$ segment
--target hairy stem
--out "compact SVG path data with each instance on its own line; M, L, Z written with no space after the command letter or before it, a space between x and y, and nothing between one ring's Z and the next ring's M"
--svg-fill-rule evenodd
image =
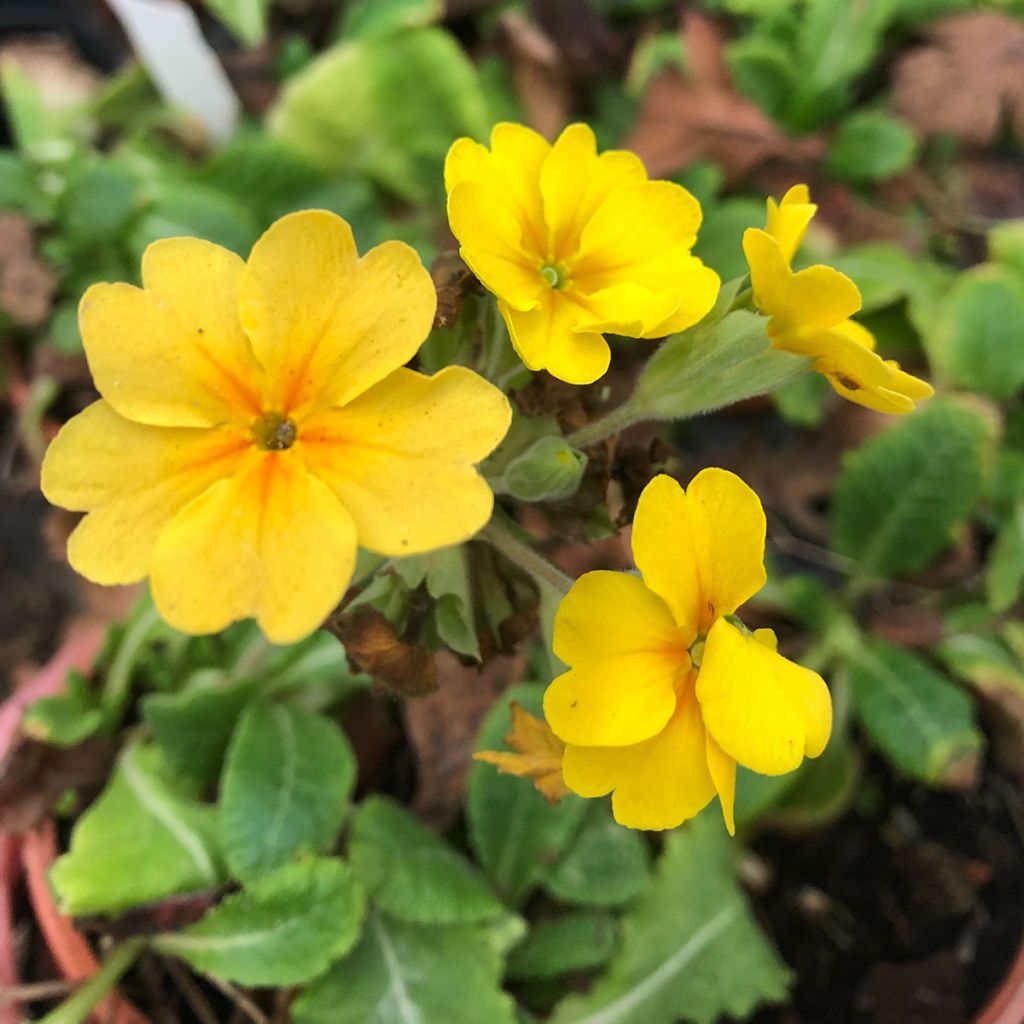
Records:
M479 535L510 561L517 565L534 578L541 587L553 590L561 596L569 592L573 582L570 578L546 558L518 538L502 523L497 519L492 519Z
M629 401L571 434L567 438L568 443L577 448L581 448L593 444L648 418L645 414L634 409Z

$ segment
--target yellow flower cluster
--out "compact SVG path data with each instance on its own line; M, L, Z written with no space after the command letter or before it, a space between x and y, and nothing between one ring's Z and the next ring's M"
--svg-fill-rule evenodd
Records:
M807 185L796 185L787 192L779 205L769 197L766 230L751 228L744 233L743 246L750 269L751 283L757 307L770 318L768 332L776 348L813 358L815 369L827 378L835 391L848 400L884 413L901 414L913 411L915 401L930 397L934 392L929 384L903 371L895 360L884 360L874 352L875 339L867 329L849 318L861 308L861 296L854 282L836 269L819 264L794 273L791 261L817 209L810 201Z

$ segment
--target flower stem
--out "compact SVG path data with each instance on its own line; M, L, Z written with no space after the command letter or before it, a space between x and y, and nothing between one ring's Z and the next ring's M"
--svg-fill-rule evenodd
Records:
M568 443L577 448L581 448L593 444L648 418L645 414L634 409L629 401L600 418L595 420L571 434L567 438Z
M518 566L535 579L542 589L547 588L556 592L560 596L564 596L573 585L572 579L527 544L514 535L508 527L495 518L478 535L491 544L499 553Z
M114 948L96 972L70 997L43 1018L38 1024L83 1024L92 1012L114 987L126 971L130 968L144 948L144 939L131 939Z

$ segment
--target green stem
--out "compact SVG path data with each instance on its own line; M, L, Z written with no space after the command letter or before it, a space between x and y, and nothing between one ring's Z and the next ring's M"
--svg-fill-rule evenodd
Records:
M535 579L542 588L548 588L563 596L568 593L573 584L573 580L530 546L519 539L503 523L493 518L478 536L490 543L496 550Z
M124 635L108 670L103 692L103 704L108 725L115 725L124 707L131 681L132 671L139 652L161 620L155 606L149 606L143 610Z
M604 439L650 417L632 408L631 403L628 401L599 419L595 420L566 437L569 444L577 448L582 448Z
M39 1024L83 1024L95 1008L112 990L126 971L132 966L145 946L144 939L131 939L114 948L100 966L96 973L90 978L69 998L39 1021Z

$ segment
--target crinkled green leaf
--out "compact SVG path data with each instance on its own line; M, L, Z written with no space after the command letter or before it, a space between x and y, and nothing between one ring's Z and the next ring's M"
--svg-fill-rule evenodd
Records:
M617 825L604 803L593 803L583 825L567 853L555 866L545 882L546 888L556 898L568 903L605 907L626 904L637 896L649 880L650 872L648 849L643 834Z
M808 369L809 360L773 348L765 330L766 319L748 311L735 311L707 327L698 326L668 339L654 354L642 371L629 404L638 416L669 420L696 416L769 391L780 386Z
M975 723L971 701L963 690L916 655L875 637L847 651L854 712L873 744L899 769L909 776L933 784L957 784L972 777L977 769L983 739Z
M473 923L494 918L503 913L504 907L474 866L446 842L435 835L398 804L384 797L374 796L363 802L355 813L347 850L356 875L375 904L393 917L414 923L429 924Z
M880 110L862 110L853 114L842 123L830 144L826 157L826 167L834 176L856 183L882 181L906 170L913 164L917 149L916 138L906 123Z
M557 805L549 804L529 780L501 774L491 765L476 763L471 769L468 783L467 810L470 840L477 857L491 883L510 906L519 907L532 889L546 880L553 865L569 848L586 809L583 801L571 795ZM510 727L509 701L516 701L532 714L540 715L543 689L536 685L524 684L507 690L491 710L477 738L476 750L504 750L503 739Z
M421 926L397 921L373 912L367 918L362 940L352 953L306 989L290 1009L294 1024L514 1024L513 1001L501 991L502 960L484 937L483 926Z
M759 929L736 877L735 848L714 816L705 815L684 828L670 833L652 881L623 922L621 943L606 972L586 995L571 996L558 1006L551 1019L554 1024L673 1024L679 1021L708 1024L730 1016L742 1020L760 1003L784 1000L790 974Z
M946 371L956 383L999 399L1008 399L1024 388L1024 347L1020 340L1024 333L1024 282L1014 272L995 265L981 265L960 275L945 299L940 323L935 332L925 338L932 361Z
M956 529L966 520L980 492L983 474L983 459L990 435L987 423L973 411L953 403L934 400L922 410L883 430L846 458L833 493L831 512L833 549L855 560L858 573L867 578L921 570L952 540Z
M241 716L229 746L221 780L219 823L223 847L231 871L243 879L254 878L283 864L301 852L326 852L335 841L355 782L356 761L348 742L336 725L325 717L290 704L273 704L261 701L250 705Z
M604 964L612 954L617 936L616 920L610 913L601 911L577 911L561 917L541 920L510 954L507 973L513 979L553 978L571 971L591 970Z
M109 160L92 164L71 178L62 197L60 214L63 227L71 239L79 243L116 241L138 211L138 180L132 172L115 162Z
M224 899L195 924L179 932L159 935L152 942L157 951L183 959L199 970L229 981L251 986L296 985L317 977L353 946L359 936L364 914L364 896L348 865L338 859L322 858L288 864Z
M74 825L69 851L57 860L50 875L62 911L75 915L116 912L138 904L156 901L176 893L215 888L224 880L224 869L217 842L214 808L197 803L192 789L167 771L156 748L135 744L125 747L106 789Z

